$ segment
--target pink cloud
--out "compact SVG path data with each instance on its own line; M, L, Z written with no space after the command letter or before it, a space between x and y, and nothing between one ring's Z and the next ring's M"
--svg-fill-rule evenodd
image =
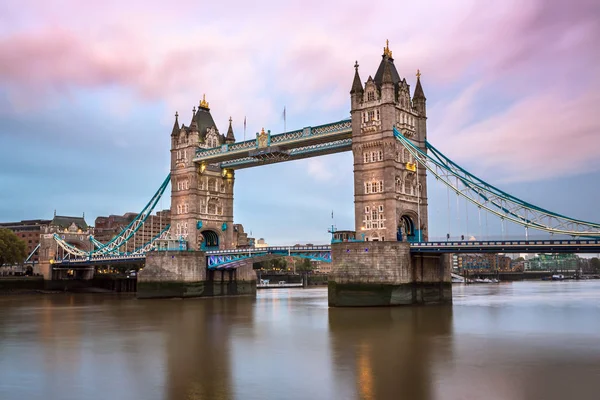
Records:
M591 78L600 60L595 39L600 36L600 7L595 0L561 1L532 1L508 0L491 4L475 0L406 2L388 1L369 3L349 1L343 6L319 1L265 2L251 6L237 1L213 2L182 1L169 3L148 1L87 3L71 0L58 2L6 1L0 11L0 84L8 88L10 97L27 103L32 92L48 102L78 87L93 91L111 85L129 89L142 101L166 101L168 110L164 118L170 120L177 109L186 123L193 107L205 92L221 127L231 114L240 133L243 116L248 115L249 132L278 123L283 103L305 115L330 112L337 116L347 112L354 60L359 60L362 80L375 73L384 40L389 38L399 72L414 84L414 71L420 67L430 107L431 137L449 145L458 158L470 163L477 161L453 142L465 144L472 139L494 147L506 165L514 164L522 155L519 150L509 151L504 143L526 128L532 142L543 143L552 127L541 121L553 121L556 113L568 104L570 121L585 121L598 100L588 93L599 89L599 81ZM468 125L475 116L473 107L481 96L493 92L518 104L473 126ZM540 150L529 150L530 171L539 171L549 154ZM574 128L572 123L563 126L576 139L585 135L587 127ZM441 100L434 94L454 88L460 83L466 87ZM567 163L578 170L578 154L565 154ZM500 161L491 153L485 166L497 168Z
M591 90L580 96L572 98L565 97L562 93L550 89L542 93L532 95L517 102L507 110L477 123L460 129L454 134L441 130L431 140L438 149L457 162L465 164L469 169L482 177L492 177L505 181L528 181L574 175L583 172L590 172L600 170L600 162L597 151L600 147L600 121L597 117L600 95L597 90Z

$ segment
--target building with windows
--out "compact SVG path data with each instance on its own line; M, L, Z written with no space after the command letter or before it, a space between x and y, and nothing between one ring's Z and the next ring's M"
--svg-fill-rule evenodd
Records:
M40 235L47 227L50 224L51 220L36 219L37 220L23 220L19 222L14 222L0 223L0 228L5 228L12 231L22 240L27 244L27 253L29 254L40 244ZM39 261L39 254L34 254L30 260L36 263Z
M171 210L165 210L159 211L154 215L150 215L140 229L129 242L122 247L120 251L125 252L132 251L142 246L165 229L165 227L171 223ZM109 241L127 227L135 218L139 214L135 213L126 213L123 215L100 216L95 219L94 238L100 242L105 243Z

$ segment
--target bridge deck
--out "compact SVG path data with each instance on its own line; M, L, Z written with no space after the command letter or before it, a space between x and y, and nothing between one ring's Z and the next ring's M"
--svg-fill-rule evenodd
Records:
M411 243L411 252L416 253L539 253L600 253L600 239L593 240L546 240L524 241L461 241L425 242ZM320 245L318 246L274 246L262 248L252 248L210 251L206 252L208 268L224 269L235 268L247 259L290 256L319 260L325 262L331 262L331 245ZM144 261L145 255L120 255L60 260L53 264L58 266L98 265L129 262L134 263Z

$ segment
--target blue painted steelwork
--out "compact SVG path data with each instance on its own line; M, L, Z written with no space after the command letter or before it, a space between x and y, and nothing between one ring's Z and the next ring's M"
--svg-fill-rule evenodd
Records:
M164 227L161 231L149 240L144 244L140 246L132 252L127 254L138 254L145 253L145 252L153 250L155 248L154 244L156 240L162 237L168 232L170 228L170 224Z
M451 253L567 253L594 254L600 252L600 239L592 240L544 240L520 241L516 240L508 241L460 241L420 242L410 243L410 249L412 253L434 253L438 254ZM250 259L271 256L289 256L331 262L331 245L315 246L287 247L289 246L207 251L207 268L212 269L222 269L237 268L242 261ZM145 258L145 254L127 254L98 256L93 258L82 258L59 260L55 264L89 265L124 262L143 261ZM364 244L368 246L368 241Z
M106 244L91 252L91 256L98 254L100 255L112 252L116 249L118 249L130 239L141 227L151 213L163 194L170 181L170 173L165 179L155 194L142 210L119 235L116 236L107 243Z
M577 237L600 237L600 224L573 219L543 209L525 202L498 189L469 173L443 155L426 141L426 147L431 153L423 151L394 127L394 133L396 137L410 153L414 156L418 163L424 167L456 193L479 207L491 212L499 217L516 223L525 227L527 236L527 229L531 228L557 234L562 234Z
M267 255L267 253L259 250L253 251L249 251L244 253L234 254L223 254L207 255L207 267L210 269L214 269L225 266L225 265L248 259Z
M266 147L258 147L258 139L246 141L209 149L198 149L194 161L204 163L219 164L221 168L243 168L259 162L273 162L276 157L280 161L297 158L302 158L310 154L345 151L351 149L351 137L352 129L350 119L313 127L309 127L281 134L268 136L269 140ZM254 150L255 154L251 154Z
M93 265L100 265L122 263L136 263L145 261L145 254L132 254L128 255L122 254L117 255L108 255L98 256L91 258L75 258L59 260L55 261L53 265L67 265L78 266L82 265L86 266Z
M212 269L227 268L231 265L236 266L241 261L254 258L269 256L289 256L321 261L324 262L331 262L331 248L328 244L323 246L301 246L287 247L289 246L258 248L229 250L207 251L207 268Z
M593 240L533 240L529 241L525 240L521 241L463 241L429 242L411 243L411 252L420 253L583 253L592 254L600 252L600 239Z
M24 263L28 263L35 253L39 250L40 246L39 242L38 244L32 251L25 260Z
M316 156L333 151L351 151L352 139L348 138L324 143L300 147L278 152L279 158L274 157L271 161L280 161L293 160L312 156ZM262 160L255 157L245 157L223 162L218 165L222 168L231 168L250 167L267 163L270 160ZM282 155L285 151L285 160Z

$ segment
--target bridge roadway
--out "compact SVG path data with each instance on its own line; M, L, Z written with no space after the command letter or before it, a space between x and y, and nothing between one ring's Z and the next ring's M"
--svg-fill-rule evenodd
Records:
M568 240L498 241L455 241L421 242L411 243L411 252L416 253L550 253L600 253L600 239L592 239L590 240ZM289 256L305 258L327 262L331 262L331 245L321 245L317 246L274 246L270 247L207 251L207 266L211 269L228 269L235 268L249 258L258 259L279 256ZM96 264L130 263L143 262L145 255L120 255L116 256L106 256L81 259L67 259L54 262L57 267L69 265L74 266Z

